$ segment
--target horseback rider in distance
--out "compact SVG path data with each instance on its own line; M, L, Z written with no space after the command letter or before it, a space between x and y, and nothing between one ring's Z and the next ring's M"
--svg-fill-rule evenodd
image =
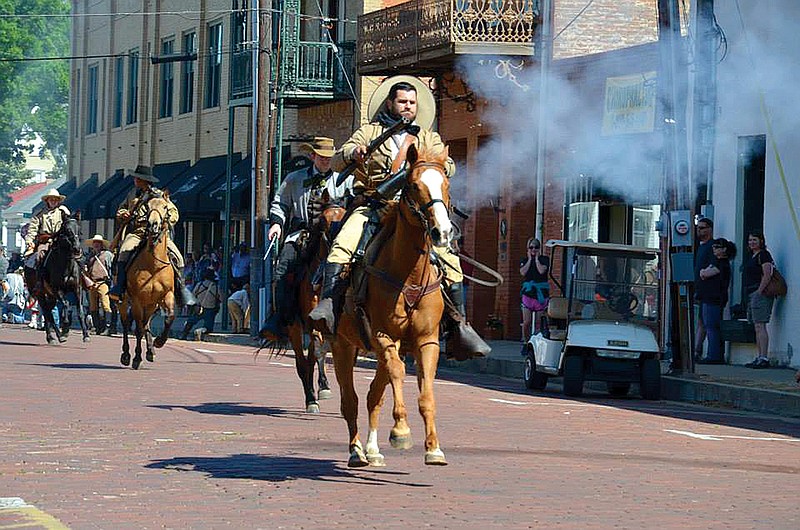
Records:
M301 258L298 246L301 233L309 227L319 215L318 208L325 192L329 201L340 201L352 195L353 176L349 177L340 185L336 184L338 173L331 170L331 160L336 150L333 139L325 137L315 137L311 143L302 144L301 149L307 152L312 162L311 166L289 173L282 182L271 204L269 216L270 227L267 238L271 241L285 235L274 274L273 280L276 286L275 297L275 312L265 323L261 333L280 339L286 338L286 328L294 318L293 309L293 298L294 290L287 277L299 267Z
M356 207L349 215L333 244L324 266L323 285L320 303L308 316L320 330L329 334L335 333L337 319L343 307L344 295L349 284L344 270L354 260L367 224L373 216L373 211L395 196L382 197L376 188L390 177L392 165L404 146L413 140L420 150L443 151L445 146L440 136L432 130L435 112L435 101L431 92L419 79L411 76L395 76L384 81L376 90L370 102L370 115L374 116L372 122L360 127L334 155L331 167L336 171L341 171L351 163L356 162L354 192L363 196L367 204ZM446 329L448 333L447 353L461 359L488 354L490 348L466 321L463 303L463 276L458 256L447 248L433 247L439 259L444 265L444 294L452 302L445 304ZM407 120L415 124L396 133L371 153L368 146L386 130L396 125L401 120ZM453 160L448 157L445 167L447 177L453 177L456 168Z
M130 194L126 200L119 208L116 213L117 220L123 223L115 238L115 242L122 240L117 249L116 274L116 283L109 292L109 297L115 300L120 300L126 288L127 276L127 265L145 237L148 223L148 203L152 198L164 196L164 192L152 185L159 181L149 166L140 165L128 174L134 178L135 192ZM186 287L183 276L184 258L170 236L167 243L169 256L174 269L174 277L176 302L180 305L196 305L195 296ZM178 220L179 216L177 207L171 202L167 217L171 229Z
M64 219L71 215L69 209L62 204L66 197L58 192L54 187L45 193L41 198L46 207L36 214L31 220L28 227L28 231L25 237L26 249L24 256L29 258L25 261L26 268L37 269L42 264L44 257L49 249L54 235L60 230Z

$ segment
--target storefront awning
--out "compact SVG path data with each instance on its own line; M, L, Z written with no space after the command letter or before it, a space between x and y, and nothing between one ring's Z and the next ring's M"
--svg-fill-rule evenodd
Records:
M171 198L178 208L182 219L206 219L211 218L218 219L221 209L219 205L210 201L207 193L203 193L209 186L213 186L221 180L224 184L227 164L227 155L222 155L215 157L203 158L179 176L171 185ZM234 153L233 158L233 165L237 164L241 159L241 153Z
M63 204L70 210L70 212L74 215L80 212L82 218L87 218L83 215L87 207L91 205L90 201L98 189L98 178L93 176L78 187L68 195Z

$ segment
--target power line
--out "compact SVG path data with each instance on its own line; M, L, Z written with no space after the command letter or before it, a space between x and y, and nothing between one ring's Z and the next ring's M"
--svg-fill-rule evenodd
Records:
M231 9L223 10L203 10L167 11L134 12L98 13L52 13L34 14L30 13L22 14L0 14L0 19L10 19L19 18L23 19L36 18L69 18L73 19L77 18L125 16L176 16L195 21L200 19L200 16L204 14L214 16L220 14L229 14L242 12L241 10ZM292 13L300 19L308 19L326 21L339 21L349 23L357 23L357 20L342 18L333 18L310 15L306 15L301 13ZM259 13L268 13L283 14L283 9L261 8Z

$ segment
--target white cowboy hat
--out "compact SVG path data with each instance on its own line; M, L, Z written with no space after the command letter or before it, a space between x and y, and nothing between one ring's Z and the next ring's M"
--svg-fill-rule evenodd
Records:
M323 137L319 137L314 137L311 143L305 143L300 146L300 149L307 152L313 152L322 157L332 157L335 153L336 150L333 138Z
M418 78L413 76L405 75L397 75L386 79L376 88L371 97L368 104L368 115L373 122L377 113L382 109L389 94L391 87L397 83L404 82L411 84L415 87L417 96L417 115L415 120L416 124L425 129L430 129L433 125L436 112L436 104L434 96L428 85Z
M109 243L108 240L104 239L102 235L100 234L96 234L90 239L85 240L85 245L90 246L95 242L97 241L102 242L104 247L108 247Z
M65 200L67 196L60 194L60 192L55 188L50 188L45 194L40 197L43 201L50 197L59 199L61 201Z

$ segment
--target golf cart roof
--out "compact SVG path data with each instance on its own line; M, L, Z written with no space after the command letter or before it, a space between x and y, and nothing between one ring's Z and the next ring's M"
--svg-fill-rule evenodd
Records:
M573 248L590 252L588 253L601 252L622 252L632 254L645 255L650 258L661 253L659 248L638 247L629 245L610 243L583 242L560 240L548 240L546 246L551 249L555 247Z

